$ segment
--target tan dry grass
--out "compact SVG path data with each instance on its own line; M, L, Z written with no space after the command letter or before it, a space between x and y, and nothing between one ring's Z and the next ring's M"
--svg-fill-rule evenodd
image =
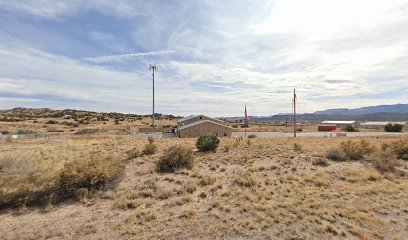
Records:
M252 139L249 147L245 142L232 139L221 139L221 146L230 145L229 151L196 155L194 169L164 174L154 172L155 164L170 146L180 144L194 149L194 139L157 140L158 154L135 158L127 163L124 180L113 190L96 201L89 201L85 204L61 204L44 213L28 207L25 214L18 215L6 212L0 215L0 230L5 238L59 238L66 237L127 239L176 238L220 238L287 239L291 238L322 239L385 239L402 238L408 234L405 224L408 220L408 192L408 181L406 175L382 173L372 167L372 161L332 162L324 168L312 164L314 160L323 156L326 148L337 147L344 139L300 138L295 141L302 146L302 152L293 153L293 139ZM86 157L96 153L105 152L123 159L127 158L126 151L134 147L142 148L147 142L119 139L87 139L49 145L34 142L0 146L0 150L6 150L10 156L22 155L28 159L31 149L43 150L48 149L56 161L44 160L44 166L39 168L50 172L57 171L67 162L77 158L65 158L68 149L76 156ZM13 186L30 183L24 172L14 171L15 176L25 176L9 185L7 191L13 191ZM236 183L236 179L246 174L257 180L249 188ZM366 138L369 143L378 147L396 140L392 138ZM399 160L398 171L406 172L408 168L406 161ZM204 175L216 180L211 184L199 184ZM8 173L0 173L2 180L6 179ZM58 161L59 157L65 159L61 165ZM40 165L42 158L37 158Z

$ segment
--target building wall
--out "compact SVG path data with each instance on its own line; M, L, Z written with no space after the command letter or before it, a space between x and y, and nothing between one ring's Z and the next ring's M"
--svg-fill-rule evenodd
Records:
M320 125L322 126L318 126L318 131L335 131L336 129L336 125L330 125L332 126L328 125Z
M214 119L204 116L196 116L196 117L186 120L182 122L178 123L177 124L178 127L186 125L197 121L204 120L209 120L214 121ZM219 121L220 123L223 121Z
M358 124L357 123L354 123L350 124L335 124L337 128L337 129L341 129L349 126L356 127L358 127Z
M148 133L157 132L168 133L172 132L172 128L162 128L164 127L153 128L149 127L151 128L139 128L139 132L142 133Z
M231 137L231 135L232 129L228 127L217 124L210 122L204 122L204 123L193 126L190 127L185 129L179 130L179 136L183 138L190 137L194 137L211 135L215 135L221 137Z

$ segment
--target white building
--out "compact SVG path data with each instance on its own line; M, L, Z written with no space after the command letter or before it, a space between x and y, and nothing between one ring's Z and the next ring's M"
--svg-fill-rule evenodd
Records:
M338 128L343 128L349 126L355 127L357 126L357 122L355 121L323 121L321 124L321 125L326 126L336 126Z
M364 128L382 129L388 124L396 124L403 125L406 129L407 125L407 122L389 122L383 121L385 122L369 122L361 123L360 126Z

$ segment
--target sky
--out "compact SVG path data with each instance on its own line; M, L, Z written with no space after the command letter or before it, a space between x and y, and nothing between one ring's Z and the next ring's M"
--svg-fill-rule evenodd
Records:
M256 0L222 0L170 0L166 1L132 0L0 0L0 109L19 107L47 107L57 109L69 108L95 111L149 114L152 110L152 76L148 65L155 64L158 68L155 77L155 92L156 112L185 116L200 113L212 116L242 116L246 104L249 115L263 116L291 112L293 88L297 88L297 112L311 112L333 108L352 108L384 104L408 103L408 0L400 0Z

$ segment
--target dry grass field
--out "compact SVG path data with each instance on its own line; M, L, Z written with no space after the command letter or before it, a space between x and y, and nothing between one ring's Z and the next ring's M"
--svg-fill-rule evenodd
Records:
M0 145L0 198L1 202L0 223L0 239L226 239L408 239L408 161L395 159L394 150L407 152L408 139L386 137L354 139L349 144L345 138L245 139L223 138L217 152L188 152L195 149L195 139L162 139L154 142L155 150L147 141L127 139L125 135L112 138L93 137L69 140L65 142L48 142L37 140L25 140ZM172 172L159 172L156 165L174 146L182 146L182 154L192 156L192 165ZM96 185L102 181L116 181L109 187ZM74 185L82 181L93 185ZM46 197L36 199L36 192Z
M138 133L140 128L145 128L150 126L152 122L150 116L142 115L115 113L101 113L68 109L62 110L56 110L45 108L34 109L32 108L15 108L8 110L0 110L0 133L16 134L20 134L32 133L40 135L77 134L109 134L122 135ZM167 115L157 114L156 119L156 125L161 126L176 126L177 117L172 115Z

